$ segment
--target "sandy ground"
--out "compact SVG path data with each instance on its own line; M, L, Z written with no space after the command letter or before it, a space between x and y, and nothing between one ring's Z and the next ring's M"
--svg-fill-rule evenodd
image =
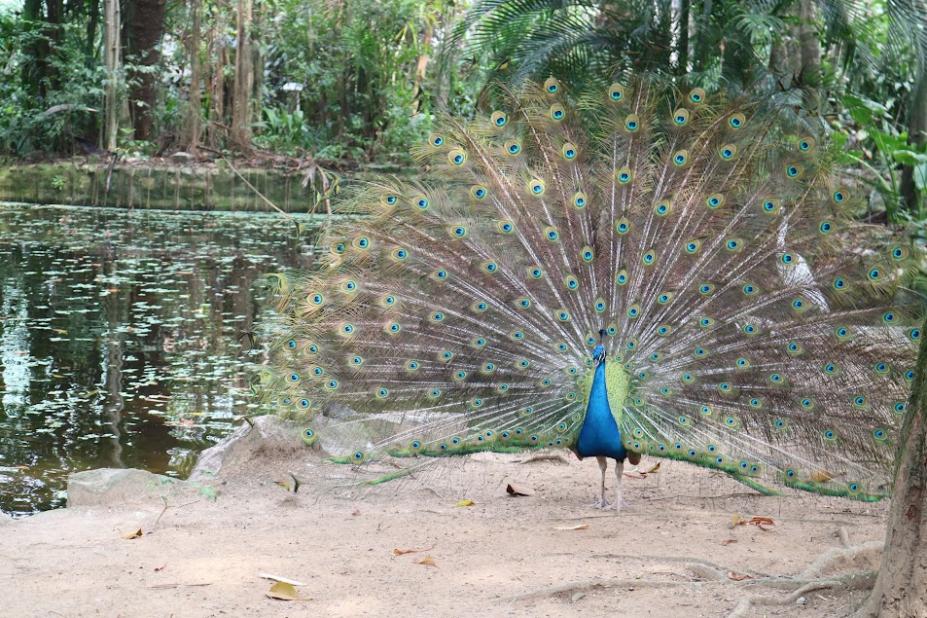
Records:
M176 500L166 511L157 496L140 505L66 508L19 520L0 519L0 615L9 617L88 616L373 616L402 615L457 616L477 614L492 616L727 616L743 597L760 594L783 598L788 591L757 585L757 578L796 576L824 553L843 547L838 531L844 527L852 544L881 540L886 507L798 494L763 498L726 477L685 465L664 462L659 471L642 478L624 478L626 506L619 514L587 507L598 488L597 464L564 453L564 458L525 462L526 456L479 455L465 460L441 460L427 473L379 487L355 499L321 491L314 481L321 466L319 455L304 448L296 457L257 456L219 475L217 499ZM861 600L861 593L826 589L808 593L800 604L753 608L748 616L844 616ZM298 602L266 598L271 582L257 576L265 572L303 581ZM752 525L730 526L736 514L748 519L755 515L772 517L776 524L767 530ZM304 480L295 495L273 482L286 479L289 470ZM512 498L504 491L509 481L532 489L533 496ZM144 532L140 538L122 538L138 527ZM425 549L397 556L394 549ZM473 500L474 506L457 506L461 499ZM844 569L874 566L859 562ZM609 491L615 476L609 471Z

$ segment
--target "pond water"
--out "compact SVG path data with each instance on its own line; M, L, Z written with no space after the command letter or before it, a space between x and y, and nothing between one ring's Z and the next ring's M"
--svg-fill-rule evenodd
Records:
M136 467L180 477L188 473L198 454L242 422L241 416L261 414L263 404L250 395L249 378L255 366L265 361L258 320L273 321L265 273L311 265L311 237L297 233L294 219L275 214L184 212L0 204L0 510L17 515L64 505L67 474L94 467Z

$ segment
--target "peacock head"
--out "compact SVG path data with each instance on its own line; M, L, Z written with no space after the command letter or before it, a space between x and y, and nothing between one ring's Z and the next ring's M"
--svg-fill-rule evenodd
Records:
M606 329L599 329L599 343L595 347L592 354L596 367L604 361L607 354L603 341L606 334Z

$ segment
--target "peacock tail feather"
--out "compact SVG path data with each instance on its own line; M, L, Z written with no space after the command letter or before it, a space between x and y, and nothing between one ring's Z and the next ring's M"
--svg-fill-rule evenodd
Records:
M358 464L386 456L438 456L556 446L575 448L593 381L593 349L603 336L608 402L626 450L721 470L764 492L776 485L872 500L887 493L894 440L905 412L923 306L904 286L916 257L914 248L884 228L855 223L860 201L834 171L835 154L800 113L787 115L758 103L710 98L700 87L681 92L653 79L635 79L571 98L554 78L506 96L506 106L472 122L451 118L413 152L427 171L416 181L385 177L341 204L342 219L327 234L321 268L295 281L280 280L289 328L277 351L278 371L264 381L279 403L326 419L306 431L307 442L319 442L340 461Z

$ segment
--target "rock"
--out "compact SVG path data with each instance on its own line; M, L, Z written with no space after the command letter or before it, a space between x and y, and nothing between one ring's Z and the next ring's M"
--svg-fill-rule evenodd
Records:
M253 427L245 424L214 446L202 452L189 478L191 482L203 481L213 479L225 468L239 467L259 459L267 460L296 458L307 449L302 439L303 425L271 415L253 418Z
M68 499L68 507L83 506L105 506L146 503L161 503L163 498L171 502L197 494L197 489L177 479L133 468L123 469L103 468L74 473L69 476L67 489Z
M182 151L171 153L170 157L175 161L182 162L186 162L191 161L195 158L192 154Z

